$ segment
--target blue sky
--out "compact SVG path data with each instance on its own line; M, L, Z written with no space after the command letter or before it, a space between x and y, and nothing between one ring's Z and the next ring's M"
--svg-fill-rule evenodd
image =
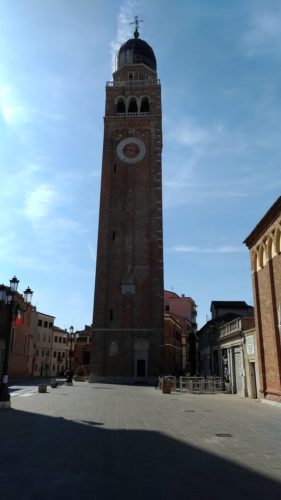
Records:
M224 0L189 0L173 2L166 0L107 1L97 0L0 0L0 181L1 204L0 227L0 280L6 284L15 273L20 280L19 291L23 291L28 284L34 291L33 302L41 312L56 316L56 325L67 329L72 323L77 330L91 323L94 286L105 92L105 82L111 79L115 50L132 35L130 22L137 13L142 19L141 35L154 49L158 65L158 75L162 82L164 143L163 156L164 242L165 254L165 288L193 297L198 306L199 327L204 323L212 300L245 300L252 304L251 277L248 252L242 242L280 193L281 51L281 5L279 1L239 0L228 2Z

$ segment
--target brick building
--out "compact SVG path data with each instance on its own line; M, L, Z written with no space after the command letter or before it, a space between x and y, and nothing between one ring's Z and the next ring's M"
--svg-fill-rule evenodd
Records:
M78 331L76 333L76 339L74 349L74 354L73 367L75 371L80 368L85 375L89 375L90 371L90 358L92 347L92 328L86 325L84 330Z
M167 312L164 316L164 374L169 375L179 376L182 372L182 366L183 356L182 354L185 348L185 344L182 343L183 333L184 326L180 322L177 316L171 313Z
M250 250L250 255L253 287L255 308L255 318L260 378L260 397L265 400L277 401L281 403L281 345L280 341L281 327L281 198L280 196L249 235L244 242Z
M32 305L25 302L23 295L18 292L14 292L13 297L13 301L10 305L6 303L5 296L10 288L3 285L1 286L0 309L0 372L1 376L3 366L5 349L7 348L7 340L10 329L9 362L9 366L8 371L10 379L25 378L32 376L34 353L34 334L36 330L36 310Z
M162 225L162 191L161 168L162 134L161 86L157 76L156 61L152 48L140 38L137 26L134 37L122 45L117 55L117 68L113 75L113 81L106 84L106 96L101 191L95 291L93 322L93 345L91 361L91 380L154 380L163 370L163 346L164 342L163 313L163 248Z
M180 296L174 292L164 290L164 297L165 321L166 322L169 312L173 317L181 326L181 352L182 356L181 365L181 372L195 375L198 371L198 364L197 360L198 358L197 349L198 345L197 336L197 324L196 320L197 316L196 303L191 297L187 297L183 294Z

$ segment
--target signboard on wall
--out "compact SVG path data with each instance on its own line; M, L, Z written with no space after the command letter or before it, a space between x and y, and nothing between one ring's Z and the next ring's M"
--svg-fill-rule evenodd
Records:
M246 345L247 355L251 355L255 354L254 336L255 335L248 335L246 338Z

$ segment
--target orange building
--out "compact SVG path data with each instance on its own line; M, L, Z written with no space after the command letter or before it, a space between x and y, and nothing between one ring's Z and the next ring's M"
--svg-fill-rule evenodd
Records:
M165 330L166 328L167 315L172 315L173 319L177 321L177 323L181 325L181 372L194 375L198 372L197 337L197 327L196 318L197 314L195 301L191 297L187 297L183 294L180 296L174 292L164 290L164 297L165 321Z

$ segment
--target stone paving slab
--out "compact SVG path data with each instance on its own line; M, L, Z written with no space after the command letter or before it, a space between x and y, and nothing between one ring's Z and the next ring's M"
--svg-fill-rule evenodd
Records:
M55 389L48 388L48 393L41 394L30 388L16 391L12 399L12 409L0 412L0 500L66 500L85 498L100 500L173 500L177 498L210 499L245 499L262 500L281 499L281 408L265 405L255 401L224 394L204 395L175 393L170 395L165 395L151 387L92 384L75 381L73 387L62 385Z

